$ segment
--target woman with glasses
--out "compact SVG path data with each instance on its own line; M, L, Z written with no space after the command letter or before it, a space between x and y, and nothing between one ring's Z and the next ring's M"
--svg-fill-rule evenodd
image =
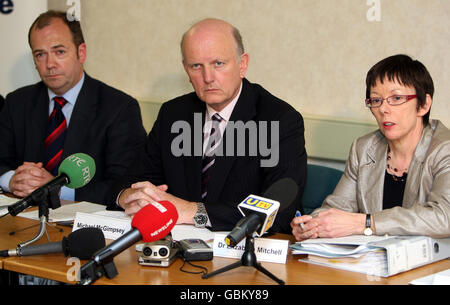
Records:
M382 60L369 70L366 80L366 97L365 104L376 119L379 129L356 140L352 145L344 174L333 193L324 200L321 208L317 209L310 215L295 217L291 223L292 231L297 240L321 237L338 237L361 234L370 235L425 235L439 238L450 236L450 131L440 121L429 119L434 89L432 78L423 64L405 55L395 55Z

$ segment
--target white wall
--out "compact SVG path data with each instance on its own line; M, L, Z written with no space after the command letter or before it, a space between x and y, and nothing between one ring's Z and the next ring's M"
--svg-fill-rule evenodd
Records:
M35 69L28 42L28 29L39 14L47 10L47 0L10 0L13 5L13 11L8 14L4 14L0 13L0 25L1 33L0 39L1 43L0 52L0 94L4 96L8 93L20 87L34 83L40 80L38 73Z
M450 17L450 0L203 0L81 0L81 19L87 43L88 54L86 66L88 73L134 96L141 101L162 102L192 90L181 64L179 45L182 34L195 22L208 16L225 19L240 29L246 49L251 56L247 75L250 81L259 83L272 93L288 102L304 115L317 115L354 121L375 122L370 113L364 106L366 73L375 63L388 56L400 53L405 53L421 61L429 70L435 82L436 92L430 117L440 119L450 128L450 108L447 103L450 96ZM380 15L374 14L378 2Z

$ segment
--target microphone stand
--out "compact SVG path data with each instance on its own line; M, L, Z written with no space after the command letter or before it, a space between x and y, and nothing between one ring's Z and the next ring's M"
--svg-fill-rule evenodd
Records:
M41 238L45 232L47 233L47 237L50 242L50 239L46 230L46 225L56 228L56 226L48 223L49 209L50 206L53 209L57 208L61 206L59 196L60 186L48 186L44 188L44 191L37 196L32 198L34 203L38 204L39 209L38 214L40 222L39 224L34 225L15 231L14 230L8 234L13 235L18 232L26 230L35 226L40 225L40 228L36 236L29 240L18 244L18 249L22 248L35 242ZM60 229L58 230L61 232L64 230Z
M215 275L221 273L243 266L248 266L256 268L259 271L265 274L275 281L280 285L284 285L285 282L278 278L262 266L257 260L255 252L254 239L252 232L246 236L245 249L240 261L237 262L207 274L204 274L201 278L206 279Z

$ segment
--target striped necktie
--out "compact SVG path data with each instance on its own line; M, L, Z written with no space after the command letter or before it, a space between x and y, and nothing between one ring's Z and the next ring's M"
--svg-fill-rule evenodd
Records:
M204 200L207 194L207 189L208 183L210 179L210 174L211 168L215 162L216 150L220 143L221 136L220 134L219 125L222 119L218 113L217 113L212 116L212 125L209 140L206 149L205 153L202 160L201 187L201 192L202 200Z
M57 175L57 171L60 163L64 145L65 138L67 131L67 125L65 117L62 111L62 109L67 102L63 97L54 97L54 108L52 112L49 117L45 142L45 158L44 165L47 170L55 176Z

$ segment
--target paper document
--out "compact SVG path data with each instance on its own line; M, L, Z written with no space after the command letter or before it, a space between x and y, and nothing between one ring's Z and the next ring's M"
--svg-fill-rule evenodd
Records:
M54 210L52 209L49 210L49 217L48 222L54 222L66 221L75 220L76 212L93 213L103 211L105 212L106 206L92 203L83 201L84 202L62 205L61 207ZM18 216L35 220L39 220L39 215L38 210L34 210L36 211L25 212L18 214Z
M439 239L435 239L425 236L349 236L344 238L324 239L314 239L296 243L290 246L293 254L307 254L309 257L298 259L301 261L342 269L378 276L385 277L409 270L423 265L450 257L450 238ZM435 279L439 280L443 278L439 276Z
M349 236L335 238L324 238L310 239L300 242L296 242L302 244L332 244L353 245L365 245L372 242L376 242L394 237L394 236L385 235L381 236L374 235L370 236L360 235L353 235Z
M191 225L175 225L172 230L171 232L173 240L177 240L178 241L184 239L198 238L203 240L208 243L212 243L214 240L215 233L224 233L222 232L213 232L206 228L196 228L195 226Z
M312 239L296 243L290 246L293 254L309 254L327 258L348 257L352 257L354 258L359 257L368 252L373 251L373 247L371 247L371 243L376 242L390 238L391 236L373 236L353 235L355 236L350 236L338 238L326 238Z
M92 214L103 216L115 218L130 220L132 218L124 212L122 211L114 211L102 210L100 211L95 212ZM79 212L81 212L80 210Z
M411 281L409 284L416 285L450 285L450 269L448 269L437 273Z
M7 207L15 203L20 200L20 199L9 197L5 195L0 195L0 207Z
M387 260L386 251L383 249L378 249L364 253L357 257L352 257L328 258L319 256L311 255L304 259L300 259L300 261L311 263L323 266L331 267L344 270L362 273L375 276L385 276L387 273Z

